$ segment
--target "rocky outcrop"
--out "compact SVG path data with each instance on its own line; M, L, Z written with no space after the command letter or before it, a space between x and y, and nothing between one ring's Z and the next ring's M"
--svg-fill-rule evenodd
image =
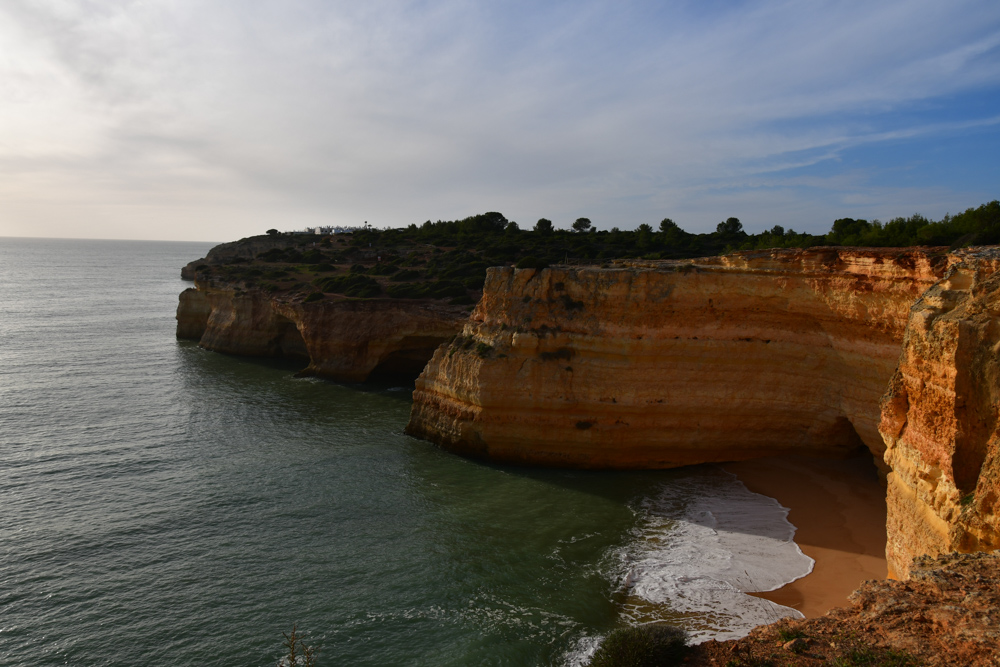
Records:
M590 468L670 467L713 461L728 461L798 452L836 454L865 444L880 461L885 446L878 431L880 398L895 369L910 305L944 274L950 261L944 249L814 249L752 252L692 261L623 263L614 268L491 269L482 299L459 339L437 351L417 383L408 433L431 440L455 452L505 462Z
M195 281L198 267L226 264L236 262L251 261L260 254L276 248L281 249L297 245L297 237L285 234L276 235L260 235L218 245L212 248L204 258L194 260L181 268L181 279Z
M920 557L914 564L909 581L867 581L850 596L851 605L833 610L823 617L805 620L786 620L756 629L746 638L723 642L710 641L695 647L684 663L691 665L771 665L775 667L840 664L847 665L926 665L930 667L990 667L1000 664L1000 552Z
M300 297L274 296L259 289L243 289L218 283L199 283L196 289L189 289L181 294L177 314L179 338L197 340L205 349L244 356L290 357L309 361L303 374L350 382L362 381L374 375L415 377L439 345L460 330L466 316L464 308L431 301L388 299L353 299L337 297L306 303Z
M898 366L882 402L881 432L887 446L885 460L893 471L888 478L887 556L891 572L905 578L913 556L954 551L967 552L1000 548L1000 435L997 430L1000 407L1000 268L1000 252L994 249L982 249L960 256L941 281L929 289L911 308Z

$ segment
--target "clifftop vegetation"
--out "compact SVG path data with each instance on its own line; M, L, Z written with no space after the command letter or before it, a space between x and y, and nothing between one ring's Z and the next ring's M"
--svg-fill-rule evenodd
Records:
M306 301L319 301L328 293L357 298L381 297L447 299L456 304L472 305L478 298L488 267L500 265L541 268L550 264L599 264L618 258L675 259L709 256L732 251L772 248L803 248L821 245L892 247L920 245L948 245L955 247L1000 243L1000 200L934 222L918 214L885 222L845 218L836 220L827 235L801 233L779 226L751 235L734 216L718 224L714 233L691 234L667 217L655 227L644 223L634 230L595 231L591 220L579 217L569 230L556 229L551 221L543 218L526 230L496 211L452 221L425 222L398 229L359 229L348 235L277 235L275 230L269 230L271 245L251 258L241 257L225 262L208 261L197 268L200 279L219 278L274 292L301 293ZM241 242L253 245L254 239L269 237L252 237Z

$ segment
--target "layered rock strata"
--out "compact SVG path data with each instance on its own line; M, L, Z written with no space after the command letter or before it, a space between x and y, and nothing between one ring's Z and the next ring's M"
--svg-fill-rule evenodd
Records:
M181 294L177 314L179 338L197 340L202 347L215 351L246 356L289 357L309 361L303 373L346 382L359 382L375 375L416 377L439 345L460 330L467 315L463 307L422 300L330 298L305 304L300 298L273 296L259 289L244 290L232 285L199 283Z
M772 250L681 262L629 262L610 268L490 269L483 297L458 339L438 350L418 380L408 432L463 454L512 463L593 468L661 468L716 461L739 460L785 453L836 454L864 445L881 461L885 444L878 431L879 400L896 367L910 305L945 273L950 261L944 249L822 249Z
M881 432L887 445L885 460L893 471L888 478L887 556L891 572L905 578L914 556L955 551L968 552L1000 548L1000 436L997 429L1000 410L1000 268L1000 252L994 249L981 249L961 256L941 280L928 290L911 308L899 363L882 402Z

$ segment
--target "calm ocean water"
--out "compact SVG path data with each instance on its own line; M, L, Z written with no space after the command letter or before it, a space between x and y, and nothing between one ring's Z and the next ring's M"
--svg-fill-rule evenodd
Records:
M737 635L789 611L740 592L749 586L772 588L806 573L812 565L793 544L785 510L714 467L650 473L586 473L499 468L464 460L404 435L412 387L343 385L293 377L294 366L209 353L174 337L180 266L208 251L207 243L0 239L0 665L276 665L284 632L296 623L321 650L321 665L578 665L599 638L618 623L666 618L685 625L698 637Z

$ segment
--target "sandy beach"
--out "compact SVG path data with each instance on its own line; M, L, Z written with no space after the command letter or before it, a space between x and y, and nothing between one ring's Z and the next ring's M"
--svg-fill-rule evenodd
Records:
M808 617L820 616L832 608L847 604L847 597L864 580L885 578L887 574L885 554L886 533L885 528L886 514L885 493L868 454L845 460L817 459L793 457L764 459L726 464L725 468L736 475L751 491L772 497L790 510L788 519L796 528L795 541L804 553L815 560L814 572L773 592L757 595L796 609Z

